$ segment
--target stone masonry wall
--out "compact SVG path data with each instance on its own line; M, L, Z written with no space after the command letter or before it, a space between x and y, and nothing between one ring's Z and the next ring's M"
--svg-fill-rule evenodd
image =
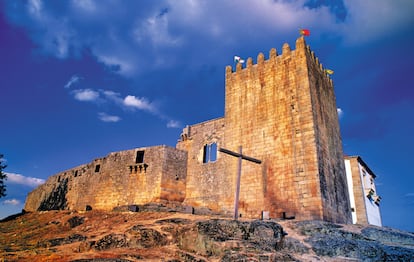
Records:
M311 97L311 101L314 123L315 136L317 151L319 177L323 208L323 219L329 221L341 223L351 223L352 221L344 160L342 144L335 95L332 81L327 75L315 55L307 47L305 52L306 56L307 67L309 71L309 81Z
M226 159L218 152L216 161L203 163L203 151L205 145L216 143L218 148L223 146L223 136L225 127L223 118L219 118L186 127L180 141L177 144L177 148L188 152L187 168L188 172L187 177L187 183L185 204L198 207L206 207L218 212L227 213L233 206L234 192L231 186L235 183L225 171Z
M327 77L316 83L311 78L313 74L322 75L322 70L317 71L309 66L320 65L314 61L309 61L311 54L302 37L296 41L296 50L291 50L287 44L283 45L282 54L278 56L275 49L271 50L268 61L263 54L258 54L257 63L253 65L251 57L247 61L247 66L243 69L239 63L234 73L230 67L226 67L226 90L224 147L234 151L241 145L245 154L263 161L260 166L253 163L243 162L240 199L241 211L251 216L257 216L263 210L270 211L270 217L280 217L283 211L300 219L325 219L336 222L350 221L342 211L349 210L349 204L340 199L347 199L345 170L343 162L337 163L338 156L342 154L342 147L340 143L339 126L331 82ZM226 174L234 177L229 181L234 181L237 160L226 164ZM325 87L330 89L327 94L322 91ZM334 211L333 202L339 205ZM326 179L322 183L321 178Z
M162 200L183 201L185 196L186 164L187 152L166 146L154 146L111 153L105 157L96 159L90 163L59 173L51 177L42 185L37 188L28 195L24 209L30 211L49 209L46 205L52 195L62 195L62 183L65 183L64 201L65 205L51 206L57 209L84 210L87 205L95 209L109 210L117 206L136 204L143 204ZM137 151L144 151L143 162L137 164ZM59 202L55 198L55 203Z
M162 200L182 202L184 201L186 194L187 168L187 152L178 150L174 148L169 147L165 147L163 159L164 159L163 166L161 182L161 190L160 199Z
M346 158L350 161L350 165L352 174L353 186L353 190L355 201L355 208L357 219L356 223L359 224L363 224L367 225L368 223L367 212L365 204L365 199L366 197L363 184L363 181L361 181L361 174L360 165L358 161L358 158L354 157Z

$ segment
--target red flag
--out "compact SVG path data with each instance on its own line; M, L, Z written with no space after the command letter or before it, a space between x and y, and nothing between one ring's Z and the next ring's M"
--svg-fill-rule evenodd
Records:
M310 36L310 30L308 29L301 29L300 32L301 35L306 36Z

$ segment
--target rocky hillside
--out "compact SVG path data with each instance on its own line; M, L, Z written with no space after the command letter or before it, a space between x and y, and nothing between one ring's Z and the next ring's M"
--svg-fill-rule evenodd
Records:
M279 221L243 220L237 221L225 218L166 212L101 212L92 210L85 212L52 211L21 214L4 220L0 222L0 261L131 261L342 261L414 261L414 234L386 228L341 225L318 221L297 221L291 220Z

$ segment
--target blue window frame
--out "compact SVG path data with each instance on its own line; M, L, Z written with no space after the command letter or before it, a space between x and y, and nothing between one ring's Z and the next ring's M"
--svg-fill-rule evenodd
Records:
M217 159L217 143L211 143L213 144L208 144L204 145L203 156L203 163L215 162Z

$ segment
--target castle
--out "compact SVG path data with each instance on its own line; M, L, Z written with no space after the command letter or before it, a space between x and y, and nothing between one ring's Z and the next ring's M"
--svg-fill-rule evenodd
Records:
M351 209L349 192L333 84L314 54L301 36L296 42L296 48L292 51L288 44L283 45L281 54L272 49L267 60L261 52L255 64L251 58L247 59L245 68L239 62L234 72L231 66L226 66L225 89L225 108L223 117L188 126L184 128L176 147L158 146L139 148L111 153L105 157L96 159L90 163L56 174L28 195L24 209L28 211L61 209L82 210L86 208L109 210L119 206L144 204L155 202L179 203L184 206L203 207L218 213L229 215L233 213L237 177L241 162L232 156L222 152L224 148L260 160L260 163L242 160L238 207L241 217L257 218L265 214L272 218L291 217L298 219L317 219L340 223L352 223L356 203Z

